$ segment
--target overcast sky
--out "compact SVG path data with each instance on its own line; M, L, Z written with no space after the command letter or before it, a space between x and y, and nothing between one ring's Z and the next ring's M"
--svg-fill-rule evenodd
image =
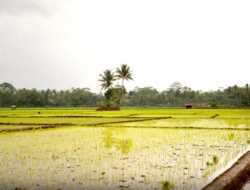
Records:
M97 93L100 89L97 76L106 69L114 69L125 63L129 65L133 71L134 81L126 83L129 90L137 86L153 86L159 90L163 90L169 87L171 83L178 81L185 85L197 90L211 90L236 84L241 86L250 82L250 0L195 0L177 0L171 1L161 0L51 0L0 0L0 82L9 82L19 88L33 88L44 89L48 88L65 89L72 87L88 87Z

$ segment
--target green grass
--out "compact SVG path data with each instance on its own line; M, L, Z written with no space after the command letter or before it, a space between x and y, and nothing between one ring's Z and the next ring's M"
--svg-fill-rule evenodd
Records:
M112 126L136 127L157 127L164 128L162 127L169 128L203 128L222 129L228 129L232 128L239 129L250 129L250 119L228 119L230 118L224 119L204 119L188 118L182 119L170 118L172 119L154 120L150 121L134 122L119 124L113 124Z
M183 109L147 108L126 108L120 111L98 112L92 108L84 109L65 108L61 109L21 109L13 110L0 108L0 130L19 130L36 128L38 130L32 130L16 132L0 132L0 183L2 189L24 188L29 189L90 189L94 187L98 189L153 189L170 188L169 183L174 184L174 189L199 189L208 183L210 178L220 173L225 167L250 148L250 131L245 129L250 129L250 111L246 109L193 109L189 110ZM46 124L55 125L59 128L39 130L39 128ZM128 122L135 119L142 119L156 117L149 121ZM88 126L96 123L107 123L96 126ZM156 119L169 116L173 117L168 119ZM63 126L62 123L68 123L68 126ZM122 121L124 123L109 123ZM214 118L210 117L219 114Z
M250 129L250 111L246 109L176 109L154 108L147 109L145 108L125 108L120 111L97 111L93 108L79 109L68 108L54 109L37 108L35 109L19 109L15 110L5 109L0 109L0 129L7 129L6 124L12 124L19 125L27 128L26 124L31 125L55 124L58 125L62 124L73 125L85 125L99 123L104 123L135 120L139 119L157 117L171 117L171 119L162 120L155 120L139 122L118 124L114 124L111 126L140 127L170 127L174 128L179 127L183 128L187 127L198 128L227 128ZM212 119L213 115L218 115L217 117ZM12 129L14 127L8 126Z
M208 118L216 114L220 114L217 118L246 118L250 119L250 109L182 109L150 108L124 108L120 111L104 111L98 112L93 108L58 108L60 109L55 108L45 109L47 108L25 109L18 108L17 110L13 110L5 108L0 110L0 116L37 116L39 111L41 112L40 116L87 116L127 116L131 115L140 116L171 116L177 118Z

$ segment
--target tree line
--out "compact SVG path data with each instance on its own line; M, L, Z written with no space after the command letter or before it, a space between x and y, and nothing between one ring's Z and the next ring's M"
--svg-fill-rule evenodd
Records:
M192 103L207 102L213 107L250 107L250 91L248 83L247 85L241 87L236 85L227 87L228 88L205 92L201 91L196 91L177 82L176 82L162 92L152 87L142 87L144 88L137 87L131 91L122 94L122 100L121 105L124 106L136 107L145 106L182 107L187 103ZM14 104L20 107L88 107L97 106L98 102L106 101L105 95L100 93L93 93L87 88L72 88L68 90L54 90L49 89L45 90L29 89L21 88L23 89L16 89L12 84L5 82L0 85L0 107L9 107Z

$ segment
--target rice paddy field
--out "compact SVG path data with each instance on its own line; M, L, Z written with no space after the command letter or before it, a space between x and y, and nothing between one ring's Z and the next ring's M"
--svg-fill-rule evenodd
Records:
M128 189L163 189L190 190L201 189L236 161L242 155L250 149L250 109L177 109L155 108L125 108L120 111L96 111L92 108L86 109L73 108L69 109L22 109L12 110L1 108L0 113L0 189Z

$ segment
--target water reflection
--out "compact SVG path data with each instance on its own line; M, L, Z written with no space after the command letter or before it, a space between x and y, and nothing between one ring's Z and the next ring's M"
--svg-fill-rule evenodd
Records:
M125 128L105 128L102 132L102 139L104 146L106 149L110 149L114 147L115 149L119 151L123 154L128 154L133 146L133 142L131 139L127 138L126 139L124 135L126 130Z
M111 149L113 144L115 143L115 138L113 134L113 131L108 129L105 129L102 133L103 138L103 142L106 149Z

